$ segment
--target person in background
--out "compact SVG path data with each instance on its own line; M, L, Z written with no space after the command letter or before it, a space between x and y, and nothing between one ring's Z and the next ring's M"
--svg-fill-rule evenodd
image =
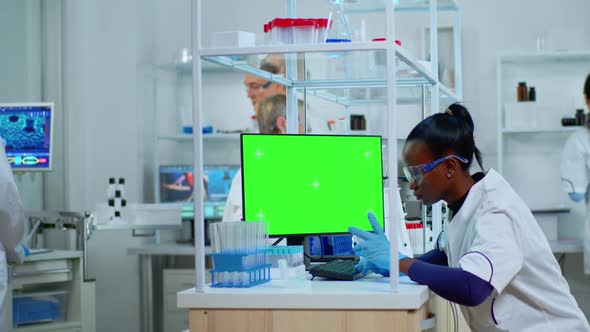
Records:
M469 168L475 158L482 168L480 153L474 142L474 125L468 110L460 104L453 104L443 113L434 114L420 122L409 134L403 149L404 173L417 199L428 206L442 200L448 203L451 214L449 223L444 225L435 249L416 259L403 256L393 257L399 265L400 272L407 274L411 280L427 286L442 298L459 304L466 320L473 331L590 331L589 323L573 297L545 236L528 207L502 176L492 169L470 175ZM374 216L369 215L374 234L350 226L349 232L365 240L355 246L355 253L362 257L358 269L389 275L390 253L389 243Z
M9 303L7 303L8 279L8 263L22 263L26 255L28 255L28 249L19 243L23 239L24 232L25 218L18 190L14 180L11 168L5 153L5 146L3 140L0 139L0 240L0 331L9 331L7 311Z
M244 85L246 86L248 98L250 99L255 111L257 108L257 104L261 101L276 94L285 94L285 89L282 85L271 82L259 77L249 74L245 75ZM273 74L285 74L285 66L284 57L280 55L272 55L272 54L265 57L261 62L260 69Z
M590 183L590 122L586 119L585 128L582 128L571 135L566 142L562 153L561 164L561 175L563 188L568 194L571 200L581 204L585 201L587 211L588 199L588 190ZM590 275L590 224L589 220L590 216L586 210L586 220L584 228L584 272ZM586 105L590 110L590 73L586 79L584 84L583 93Z
M257 108L257 112L260 116L257 118L261 134L286 134L286 99L285 95L279 94L266 99L259 103ZM238 221L242 220L242 181L241 170L238 170L232 182L226 203L223 216L222 221Z

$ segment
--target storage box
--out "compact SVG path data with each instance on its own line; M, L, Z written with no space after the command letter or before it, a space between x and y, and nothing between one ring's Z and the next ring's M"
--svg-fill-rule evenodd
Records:
M254 33L242 31L229 31L225 32L217 32L213 33L212 43L212 47L217 48L231 48L252 47L256 47L256 34Z
M15 294L13 297L13 326L16 327L28 324L53 322L65 320L64 309L66 306L66 298L67 292L63 291L58 291L54 292L43 292Z

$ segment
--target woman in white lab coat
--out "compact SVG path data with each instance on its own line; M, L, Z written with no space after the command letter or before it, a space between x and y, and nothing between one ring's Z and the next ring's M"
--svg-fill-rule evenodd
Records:
M25 219L19 195L5 151L5 147L3 142L0 138L0 331L8 331L9 328L8 323L7 310L8 306L7 299L8 280L7 267L8 262L18 263L22 263L24 256L24 248L19 244L23 236Z
M400 271L408 275L411 280L425 285L442 297L460 305L464 316L473 331L590 331L590 327L572 295L544 235L527 206L501 175L492 169L471 175L469 169L474 158L481 164L480 154L474 143L473 121L467 110L459 104L453 104L446 112L430 116L417 125L409 135L403 150L404 172L416 197L427 206L444 199L453 215L439 238L437 248L416 259L399 257ZM375 266L377 271L389 268L389 244L376 225L376 234L350 229L355 235L368 239L355 246L355 252Z
M565 143L561 161L561 173L563 188L574 202L584 203L588 204L588 188L590 184L590 122L586 120L586 126L572 134ZM584 235L584 270L586 274L590 274L590 221L589 223L590 214L587 213ZM590 75L588 75L585 82L583 91L586 104L590 110Z

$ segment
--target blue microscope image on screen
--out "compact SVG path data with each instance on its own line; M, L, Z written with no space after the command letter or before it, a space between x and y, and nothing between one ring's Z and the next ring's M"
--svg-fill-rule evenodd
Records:
M50 106L0 106L0 137L2 137L5 147L7 157L13 169L48 169L50 166L50 140L51 110Z

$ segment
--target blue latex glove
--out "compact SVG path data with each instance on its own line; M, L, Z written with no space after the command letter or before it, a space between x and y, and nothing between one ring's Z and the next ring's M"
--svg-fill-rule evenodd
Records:
M580 202L584 200L585 196L585 194L584 193L570 192L568 194L571 200L575 202Z
M374 232L368 232L352 226L347 229L352 234L364 240L356 245L353 248L356 255L361 256L361 261L357 265L357 271L366 271L370 270L384 276L389 276L390 246L389 240L386 237L379 223L373 213L369 213L368 218ZM408 257L398 252L398 260L401 259Z

